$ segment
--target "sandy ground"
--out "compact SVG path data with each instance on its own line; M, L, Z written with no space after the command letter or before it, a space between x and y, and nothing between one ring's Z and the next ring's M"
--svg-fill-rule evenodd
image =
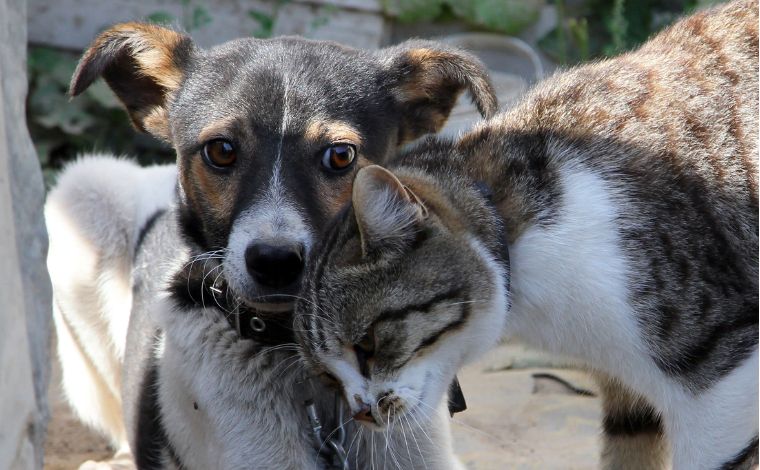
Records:
M596 467L598 448L598 435L600 412L597 398L578 394L551 377L558 377L578 388L594 391L594 385L584 373L563 367L551 358L525 350L517 346L502 346L458 375L468 404L468 410L455 416L452 425L456 451L467 467L474 470L517 469L591 469ZM83 426L73 417L61 396L59 386L59 370L55 364L50 396L53 412L46 449L45 470L71 470L88 459L99 460L112 455L104 440ZM543 378L540 374L549 374L550 378Z

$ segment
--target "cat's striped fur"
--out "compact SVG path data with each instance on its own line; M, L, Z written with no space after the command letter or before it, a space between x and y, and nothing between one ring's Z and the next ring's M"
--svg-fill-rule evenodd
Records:
M369 406L374 426L383 427L399 419L420 418L441 399L457 368L497 342L504 333L550 351L583 361L600 379L604 396L602 468L662 468L671 462L675 470L745 468L757 459L758 403L758 3L754 0L735 2L685 18L630 54L562 72L539 85L518 107L483 124L456 141L428 138L385 169L375 166L362 169L354 182L353 203L335 225L311 270L297 320L305 359L340 382L350 405L357 414ZM510 248L511 270L506 267L502 238ZM484 198L482 183L493 193Z

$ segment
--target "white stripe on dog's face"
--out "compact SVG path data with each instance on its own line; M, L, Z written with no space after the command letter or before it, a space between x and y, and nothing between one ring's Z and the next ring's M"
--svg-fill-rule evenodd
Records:
M302 246L306 257L313 243L313 237L309 227L304 220L303 211L288 195L288 190L282 183L282 153L283 143L289 122L289 83L287 75L284 80L282 119L280 129L280 138L270 178L264 195L249 208L240 213L232 225L232 229L228 241L228 248L224 261L224 274L229 285L237 295L250 302L254 302L261 293L249 273L246 265L245 254L247 247L252 243L265 243L278 246Z

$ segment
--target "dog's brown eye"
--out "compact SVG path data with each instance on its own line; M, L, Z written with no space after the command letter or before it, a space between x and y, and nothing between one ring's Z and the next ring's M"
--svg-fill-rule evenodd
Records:
M236 159L236 154L234 146L228 141L220 139L216 139L206 143L203 148L203 156L207 164L216 167L228 167L235 163Z
M349 167L355 159L355 154L356 152L354 146L349 144L341 144L337 145L334 145L326 149L322 158L322 163L325 168L335 171L343 170Z

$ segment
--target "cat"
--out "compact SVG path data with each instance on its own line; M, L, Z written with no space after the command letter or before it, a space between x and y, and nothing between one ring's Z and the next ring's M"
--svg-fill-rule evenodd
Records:
M603 414L602 469L673 467L678 470L744 468L757 461L758 423L758 2L738 1L698 13L671 26L633 52L559 73L535 87L516 108L481 124L456 140L433 136L402 153L386 166L364 166L355 176L351 202L337 218L314 256L294 318L302 355L309 367L340 387L355 419L378 431L398 423L422 422L444 395L456 371L507 336L581 362L600 379Z

